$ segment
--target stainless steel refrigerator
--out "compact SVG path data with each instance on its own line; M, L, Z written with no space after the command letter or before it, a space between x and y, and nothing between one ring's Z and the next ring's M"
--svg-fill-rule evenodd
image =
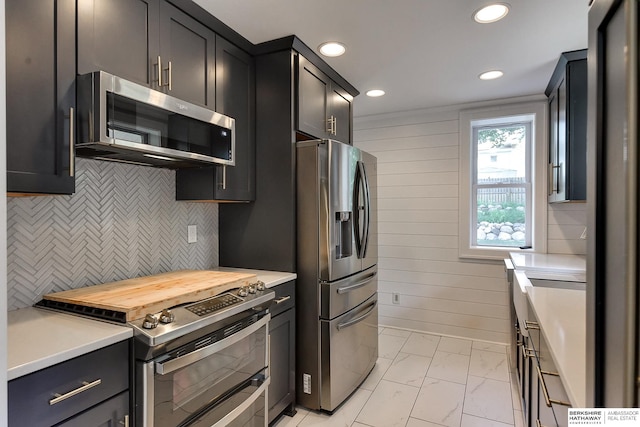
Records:
M587 406L616 408L621 407L637 407L640 403L640 148L640 130L638 126L640 106L640 3L636 0L594 0L589 11L588 90L588 196L587 305Z
M296 391L297 403L311 409L333 411L350 395L367 376L375 364L378 354L377 261L377 162L374 156L344 143L331 140L314 140L297 143L297 268L296 307L297 312Z

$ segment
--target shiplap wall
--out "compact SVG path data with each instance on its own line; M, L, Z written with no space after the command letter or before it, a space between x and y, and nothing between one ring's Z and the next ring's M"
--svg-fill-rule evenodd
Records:
M375 155L378 160L379 272L380 324L429 332L505 343L508 342L509 322L508 292L505 282L503 264L462 261L458 258L458 121L459 109L426 110L372 117L355 118L354 127L354 145ZM392 293L399 293L399 304L392 304Z
M507 343L509 330L509 313L508 296L502 264L468 261L458 259L458 223L459 111L471 107L464 106L355 118L354 123L354 145L374 154L378 159L379 270L380 324L428 332ZM586 240L579 239L586 223L586 203L568 203L548 205L548 253L586 254ZM392 293L399 293L399 304L392 304Z

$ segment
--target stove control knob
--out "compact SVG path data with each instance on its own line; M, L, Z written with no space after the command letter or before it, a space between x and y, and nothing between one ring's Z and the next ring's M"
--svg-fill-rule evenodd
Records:
M151 314L147 314L144 319L142 326L145 329L152 329L157 327L158 325L158 321L157 317Z
M175 321L175 316L169 309L165 309L161 312L160 316L159 321L164 324L166 324L171 323Z
M252 284L248 286L248 292L251 294L255 294L256 292L256 286Z
M242 297L246 297L248 295L248 291L246 287L240 287L238 291L238 296Z
M259 281L256 283L256 287L257 291L261 291L261 292L265 290L265 283L261 281Z

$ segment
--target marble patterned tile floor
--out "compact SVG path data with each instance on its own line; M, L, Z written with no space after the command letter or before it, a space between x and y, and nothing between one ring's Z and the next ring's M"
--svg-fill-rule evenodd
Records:
M496 344L381 327L379 331L379 358L371 374L350 398L331 415L298 407L295 417L282 416L273 427L313 426L323 427L523 427L523 416L515 384L515 376L509 371L506 346Z

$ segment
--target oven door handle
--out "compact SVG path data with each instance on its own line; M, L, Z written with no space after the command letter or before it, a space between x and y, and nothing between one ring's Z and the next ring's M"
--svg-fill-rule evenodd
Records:
M227 337L222 340L179 357L167 361L162 363L157 361L155 364L155 372L160 375L165 375L187 366L214 354L215 353L240 341L268 324L271 316L268 314L255 323L242 330Z
M266 377L263 381L259 387L259 388L254 391L249 398L248 398L221 419L211 427L220 427L227 426L230 422L234 420L250 407L255 401L257 401L266 390L270 383L270 377Z

